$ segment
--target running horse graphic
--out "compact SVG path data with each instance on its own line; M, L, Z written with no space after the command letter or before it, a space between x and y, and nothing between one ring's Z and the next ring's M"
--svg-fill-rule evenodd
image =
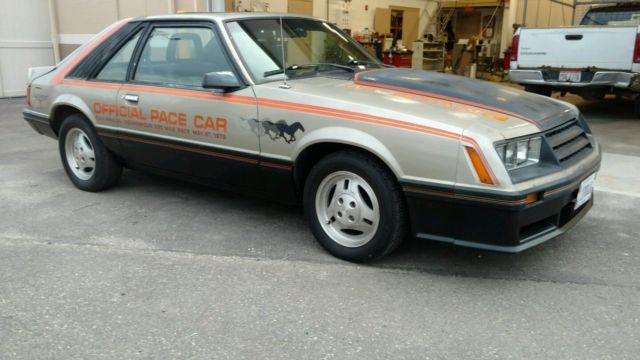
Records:
M290 125L283 120L281 120L275 123L268 121L263 121L262 124L266 135L268 135L270 139L274 141L280 138L282 138L286 143L290 143L296 141L296 134L299 130L303 132L306 130L300 122L295 122Z

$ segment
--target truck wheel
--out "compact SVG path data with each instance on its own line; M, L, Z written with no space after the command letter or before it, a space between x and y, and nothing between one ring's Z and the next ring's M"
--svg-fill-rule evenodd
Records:
M406 238L407 224L407 214L405 202L395 176L376 158L356 151L340 151L325 157L313 167L305 183L303 197L305 213L312 232L321 245L329 252L335 256L349 261L360 262L378 259L392 252Z
M634 117L640 117L640 96L638 96L634 99L633 104Z
M63 120L59 133L59 151L64 168L69 178L76 187L85 191L96 192L111 187L117 183L122 171L122 167L98 138L94 129L82 115L71 115Z
M526 85L524 89L525 91L545 96L550 97L552 94L552 89L549 87L533 85Z

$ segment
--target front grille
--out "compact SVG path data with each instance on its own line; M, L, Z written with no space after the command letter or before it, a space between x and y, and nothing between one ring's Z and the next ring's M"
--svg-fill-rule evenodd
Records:
M545 133L545 138L552 149L557 161L561 164L573 158L577 157L590 151L592 147L591 142L587 136L583 128L575 120L568 123L564 124Z

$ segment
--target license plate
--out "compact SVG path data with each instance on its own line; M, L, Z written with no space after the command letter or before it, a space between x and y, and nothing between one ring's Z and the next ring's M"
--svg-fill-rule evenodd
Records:
M559 81L568 82L580 82L581 80L581 72L579 71L560 71L559 76Z
M579 190L576 199L574 210L579 208L591 199L593 191L593 187L596 176L596 172L581 182Z

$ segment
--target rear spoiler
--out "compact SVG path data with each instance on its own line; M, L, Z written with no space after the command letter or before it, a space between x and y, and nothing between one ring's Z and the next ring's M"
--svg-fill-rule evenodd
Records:
M56 66L44 66L40 67L32 67L28 69L28 74L27 83L30 84L33 80L50 72L56 68Z

